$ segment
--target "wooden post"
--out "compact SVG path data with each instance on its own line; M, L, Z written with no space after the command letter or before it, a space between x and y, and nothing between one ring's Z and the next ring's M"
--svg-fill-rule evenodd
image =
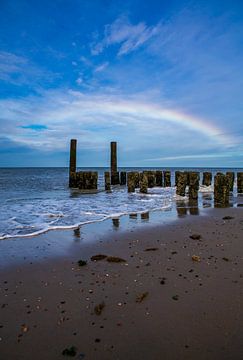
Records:
M185 192L187 184L187 180L188 176L187 173L183 172L178 172L177 175L177 181L176 194L180 196L185 196Z
M169 171L164 171L164 187L171 187L171 172Z
M229 203L229 183L228 179L225 175L221 173L217 173L214 178L214 203L216 207L225 206L227 206Z
M239 193L243 193L243 172L238 172L237 175L237 192Z
M203 172L203 176L202 185L206 186L210 186L212 182L212 173L210 172Z
M106 191L110 191L111 189L111 183L110 176L110 172L105 172L104 175L105 185L105 189Z
M147 193L148 189L148 178L146 173L144 171L142 174L141 172L140 181L140 192L143 193Z
M189 199L192 200L197 200L198 198L199 182L200 176L198 172L190 172L189 175Z
M111 142L110 145L110 162L111 180L111 185L115 185L119 184L119 174L117 170L117 143L115 142Z
M127 177L126 172L122 171L124 172L120 172L120 185L126 185L127 180L126 177Z
M233 192L234 185L235 173L233 172L226 172L226 177L228 178L229 184L229 188L230 192Z
M70 144L70 156L69 173L69 187L76 187L76 154L77 140L75 139L71 139Z
M127 177L127 184L128 192L135 192L135 172L128 172Z
M161 187L163 186L163 172L159 170L158 169L155 173L156 181L156 186Z

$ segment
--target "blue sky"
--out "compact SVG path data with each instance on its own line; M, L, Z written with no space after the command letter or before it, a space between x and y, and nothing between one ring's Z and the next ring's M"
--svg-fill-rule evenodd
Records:
M0 166L68 166L70 138L78 138L78 166L105 166L109 164L109 141L118 141L120 166L212 166L242 167L243 161L243 7L242 1L207 1L79 0L34 1L26 0L2 0L0 7Z

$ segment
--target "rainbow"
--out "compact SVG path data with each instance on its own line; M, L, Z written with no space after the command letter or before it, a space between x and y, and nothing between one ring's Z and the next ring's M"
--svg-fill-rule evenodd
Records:
M89 106L90 113L99 111L99 113L119 116L127 116L143 120L154 120L158 122L158 125L163 122L173 123L187 128L193 131L196 131L204 135L209 138L214 142L228 147L234 143L234 139L225 133L225 131L207 120L187 114L182 111L168 109L156 104L119 100L117 101L113 98L109 100L96 98L95 101L88 101L89 105L85 100L83 105Z

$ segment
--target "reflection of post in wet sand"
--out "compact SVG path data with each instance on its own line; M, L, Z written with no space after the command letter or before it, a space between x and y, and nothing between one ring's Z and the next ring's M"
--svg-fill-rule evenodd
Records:
M177 213L178 217L183 217L187 215L187 210L185 201L177 201L176 204Z
M189 203L189 211L190 215L199 215L198 200L190 200Z
M213 198L212 194L208 193L202 193L202 204L203 208L207 208L212 207L212 202Z
M141 213L141 220L146 221L150 220L149 219L149 212L143 212L145 213Z
M112 221L114 229L115 228L119 228L120 223L120 219L118 218L113 218Z
M80 228L79 227L75 229L74 230L74 235L76 238L80 238L81 236L80 232Z
M137 215L138 217L137 213L131 213L130 215L129 213L129 218L132 219L137 219Z

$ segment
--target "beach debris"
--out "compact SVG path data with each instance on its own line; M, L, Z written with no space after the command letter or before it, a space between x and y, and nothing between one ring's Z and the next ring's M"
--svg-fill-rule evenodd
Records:
M148 295L150 293L147 292L145 292L141 294L136 297L136 301L137 303L141 303Z
M110 256L106 258L106 261L114 263L117 263L126 262L126 260L122 259L123 258L112 256Z
M79 260L78 263L79 266L81 267L87 265L87 261L83 260Z
M201 258L200 260L200 256L196 255L192 255L192 260L196 262L200 262Z
M179 296L178 295L174 295L173 294L172 299L176 301L179 300Z
M98 254L96 255L95 255L91 257L91 261L98 261L103 260L107 258L107 255L102 254Z
M105 306L105 303L103 302L95 306L94 311L96 315L101 315L102 312Z
M231 216L230 216L226 216L221 219L226 220L230 220L235 218Z
M190 238L194 240L200 240L201 239L201 235L199 234L194 234L190 235Z
M154 247L150 248L146 248L144 251L148 252L149 251L155 251L160 250L158 248Z
M230 261L229 258L225 257L222 258L222 259L227 262Z
M29 329L24 323L21 327L22 332L26 333Z
M66 348L62 351L62 355L66 356L75 357L77 353L77 348L74 346L69 347L71 348Z

